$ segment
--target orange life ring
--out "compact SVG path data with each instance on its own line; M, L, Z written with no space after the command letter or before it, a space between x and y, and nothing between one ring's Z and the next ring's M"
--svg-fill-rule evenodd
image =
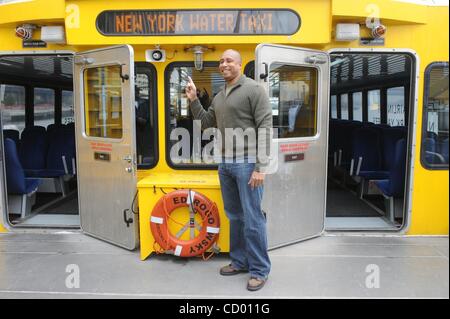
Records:
M164 251L173 250L175 256L190 257L201 255L209 249L217 239L219 235L220 225L220 219L217 207L215 203L200 193L186 189L174 191L166 194L155 205L151 214L150 223L151 229L154 239ZM199 214L203 220L199 233L196 237L189 240L182 240L171 234L168 228L168 221L172 212L176 209L181 207L190 207L194 212ZM188 227L195 227L195 223L192 219Z

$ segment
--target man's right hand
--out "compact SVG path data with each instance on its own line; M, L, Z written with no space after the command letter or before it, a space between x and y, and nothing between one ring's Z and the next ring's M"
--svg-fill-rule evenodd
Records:
M188 83L185 89L187 97L191 102L197 99L197 90L195 85L190 76L188 76Z

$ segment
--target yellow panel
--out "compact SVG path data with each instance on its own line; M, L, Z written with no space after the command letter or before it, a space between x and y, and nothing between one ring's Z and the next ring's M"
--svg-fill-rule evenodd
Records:
M32 1L13 3L4 5L0 5L0 24L17 23L15 22L26 21L30 22L33 21L52 20L57 19L62 22L65 17L65 0L32 0Z
M224 211L220 188L219 180L217 174L166 174L152 174L138 182L139 198L140 236L141 258L143 260L155 251L155 241L151 232L150 223L151 213L156 203L164 194L173 191L174 188L181 189L191 189L206 196L216 204L219 210L220 224L220 231L219 238L217 242L221 252L229 252L229 223ZM183 210L177 210L176 220L184 224L188 220L189 216L188 207ZM169 228L171 233L175 234L180 230L180 226L172 223Z
M427 23L427 18L425 6L416 4L392 1L393 0L380 0L376 1L370 0L332 0L332 14L334 18L340 17L342 19L348 19L361 18L365 20L367 16L377 16L384 21L386 20L408 23Z

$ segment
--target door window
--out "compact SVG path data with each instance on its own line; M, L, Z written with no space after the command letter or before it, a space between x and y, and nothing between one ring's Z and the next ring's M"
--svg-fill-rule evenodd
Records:
M274 134L280 138L297 137L309 137L317 135L317 89L318 73L317 69L309 67L288 65L277 63L273 63L270 68L269 81L269 96L271 101L272 107Z
M121 139L123 134L121 104L122 104L121 69L119 65L113 65L94 68L90 68L85 71L84 81L85 95L85 132L87 136L95 137Z

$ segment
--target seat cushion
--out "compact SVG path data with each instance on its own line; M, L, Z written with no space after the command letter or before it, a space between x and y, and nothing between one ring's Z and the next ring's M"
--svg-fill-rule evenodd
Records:
M64 170L52 169L41 169L39 170L25 170L25 175L28 177L43 178L48 177L50 178L64 176L65 174Z
M392 194L390 188L390 181L388 180L380 180L375 182L379 189L387 196L392 196Z
M384 180L389 178L389 172L387 171L360 171L359 174L359 176L369 180Z
M26 193L29 194L37 190L38 186L41 184L41 180L32 178L27 178L25 179L26 189Z

